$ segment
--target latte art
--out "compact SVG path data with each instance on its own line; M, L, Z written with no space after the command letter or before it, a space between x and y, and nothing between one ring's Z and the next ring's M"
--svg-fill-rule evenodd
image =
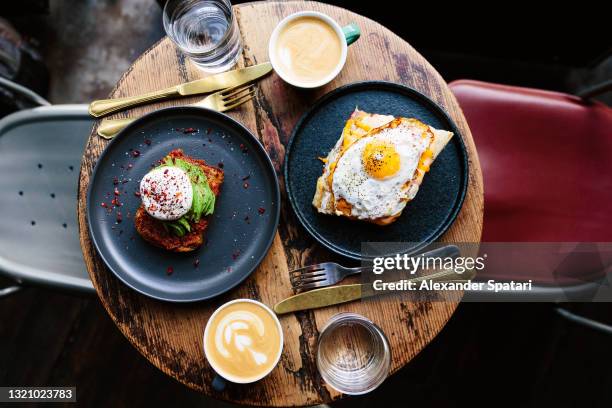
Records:
M266 354L255 349L255 344L265 336L265 329L264 324L261 318L253 313L244 311L234 311L225 316L218 324L215 334L215 346L218 352L225 358L230 359L234 356L241 358L250 358L255 365L261 365L266 363L268 359Z
M222 375L230 380L239 380L243 382L253 381L270 371L275 365L282 347L281 337L277 323L268 310L256 303L240 301L221 308L211 320L208 325L205 341L205 353L212 366Z

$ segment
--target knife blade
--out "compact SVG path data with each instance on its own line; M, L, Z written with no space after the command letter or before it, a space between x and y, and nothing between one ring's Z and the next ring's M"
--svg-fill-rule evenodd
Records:
M225 72L201 79L185 83L177 86L177 91L181 96L185 96L206 93L243 84L254 80L263 76L272 70L272 66L270 62L266 62L260 64L236 70Z
M295 295L288 298L278 303L274 307L274 311L278 314L283 314L303 310L314 309L339 304L386 293L370 290L372 284L368 283L366 284L355 284L334 286L317 289ZM473 271L467 271L463 274L459 275L453 270L449 269L423 276L407 279L407 281L418 282L429 280L437 282L446 281L453 281L462 282L473 278L475 274Z
M159 90L135 96L100 100L93 101L89 106L89 113L95 117L100 117L133 106L161 99L207 93L230 87L236 86L250 82L263 76L272 71L272 65L268 62L260 64L214 75L201 79Z

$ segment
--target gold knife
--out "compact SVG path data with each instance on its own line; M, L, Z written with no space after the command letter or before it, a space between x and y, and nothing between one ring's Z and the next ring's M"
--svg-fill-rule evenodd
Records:
M314 309L343 303L381 294L387 292L378 292L370 290L370 284L350 284L321 288L298 294L290 297L278 303L274 307L274 311L278 314L283 314L303 310ZM473 271L467 271L462 274L458 274L452 270L445 270L424 276L407 279L408 281L417 282L433 280L434 282L451 281L463 282L472 279L475 274Z
M89 106L89 113L95 117L100 117L116 111L140 104L160 99L182 96L194 95L216 91L222 89L239 85L252 81L267 74L272 70L272 66L268 61L257 65L218 74L201 79L178 85L168 88L131 97L99 100L93 101Z

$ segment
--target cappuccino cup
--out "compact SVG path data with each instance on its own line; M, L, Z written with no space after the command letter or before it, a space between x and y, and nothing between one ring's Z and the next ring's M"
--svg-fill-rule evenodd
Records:
M276 72L285 82L300 88L314 88L322 86L330 82L337 76L344 66L347 56L347 47L360 37L360 29L354 23L343 27L330 17L320 12L306 11L292 14L284 18L275 28L270 38L269 45L269 59Z
M210 365L219 376L213 380L212 386L219 391L225 387L225 380L235 383L245 384L257 381L265 377L274 369L281 357L284 339L279 319L273 311L261 302L249 299L237 299L224 304L215 311L206 324L203 342L205 355Z

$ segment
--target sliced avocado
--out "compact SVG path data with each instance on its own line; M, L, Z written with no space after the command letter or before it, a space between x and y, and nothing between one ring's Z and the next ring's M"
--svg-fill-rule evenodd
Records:
M210 187L206 181L206 184L202 186L204 198L203 214L205 215L209 215L213 213L215 204L216 198Z
M189 222L185 217L182 217L176 221L181 226L188 232L192 231L191 230L191 226Z
M177 224L173 222L168 222L170 223L166 223L166 224L171 232L175 235L179 237L180 237L184 236L186 231L185 231L183 226L179 224Z
M197 184L193 184L193 199L192 203L191 212L192 218L194 222L198 222L204 209L204 194L201 185Z

